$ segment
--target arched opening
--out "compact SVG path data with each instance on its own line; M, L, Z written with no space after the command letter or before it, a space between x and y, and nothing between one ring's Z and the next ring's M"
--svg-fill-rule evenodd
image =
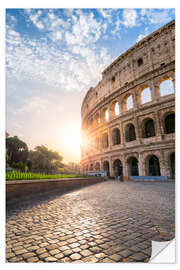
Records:
M133 106L133 99L132 95L128 95L124 98L123 103L123 110L126 111L127 111L133 108L134 104Z
M109 167L109 162L107 160L103 162L103 170L107 172L107 176L110 176Z
M125 138L126 136L126 142L128 142L136 140L136 138L135 129L133 124L128 124L126 127Z
M175 133L175 113L170 113L172 114L167 115L165 119L165 133L167 134L171 133Z
M108 121L109 119L109 111L110 110L106 109L104 111L104 117L105 121Z
M134 157L132 157L128 159L129 174L132 176L139 176L139 175L138 160Z
M141 104L144 104L148 102L152 101L151 92L150 88L148 88L150 87L146 88L142 90L140 95L141 99Z
M154 121L150 118L146 118L148 119L144 119L142 123L142 136L143 138L147 138L155 136L155 134Z
M165 81L161 82L160 87L160 95L162 96L171 95L169 94L174 94L174 88L173 83L171 79L166 79L168 80L163 80Z
M120 138L120 130L118 128L114 128L112 132L112 143L113 145L117 145L121 143Z
M148 167L148 175L153 176L159 176L161 175L160 170L159 159L154 155L153 155L149 158Z
M126 101L126 105L128 111L129 110L133 108L133 100L132 95L128 97Z
M174 179L175 179L175 153L173 152L170 156L170 162L171 174L171 178Z
M115 116L118 116L120 112L119 109L119 102L116 102L114 106L114 110Z
M113 166L114 176L118 177L116 176L122 176L123 174L123 169L122 162L118 159L117 159L113 162Z
M108 141L108 135L106 132L104 135L103 133L102 140L102 146L103 148L107 148L109 144Z
M93 171L93 164L90 164L90 171Z
M95 166L95 170L98 171L100 170L100 163L98 162L96 162Z
M86 174L88 171L88 165L86 165Z
M141 58L140 57L137 61L138 67L142 65L143 65L143 59Z

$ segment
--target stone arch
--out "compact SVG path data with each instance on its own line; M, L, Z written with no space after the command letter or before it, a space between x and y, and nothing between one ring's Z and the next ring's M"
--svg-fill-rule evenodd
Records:
M147 138L155 136L155 131L154 122L152 118L145 118L142 122L141 126L142 130L142 138Z
M90 166L89 170L92 171L93 171L93 163L91 163Z
M120 135L120 131L119 128L114 128L112 131L112 143L113 145L117 145L121 143Z
M127 111L133 108L134 107L133 100L133 95L130 93L124 97L123 100L122 107L123 105L123 111Z
M110 172L109 161L107 160L106 159L103 163L103 170L107 172L107 176L110 176Z
M160 164L159 159L156 155L149 155L146 159L146 165L147 175L152 176L161 176L160 168Z
M138 90L138 103L140 104L144 104L152 101L152 97L151 88L147 85L142 87Z
M165 114L163 118L164 118L163 125L164 123L164 130L165 134L174 133L175 133L175 112L170 112L166 114Z
M169 94L174 94L175 91L174 90L173 78L170 76L165 76L161 78L158 83L159 91L159 95L162 96L171 95Z
M117 117L120 113L120 106L118 101L116 100L111 104L110 113L112 117Z
M139 175L138 159L137 158L133 156L133 157L128 158L127 162L128 166L128 172L130 176L139 176Z
M102 121L105 122L109 121L109 109L106 107L105 107L102 112Z
M130 123L126 125L125 132L125 136L126 142L130 142L136 140L136 136L135 129L134 125L131 123Z
M114 176L117 176L115 177L123 175L123 166L121 160L117 159L115 161L114 159L113 166Z
M98 171L100 170L100 164L101 163L97 162L95 164L95 170Z

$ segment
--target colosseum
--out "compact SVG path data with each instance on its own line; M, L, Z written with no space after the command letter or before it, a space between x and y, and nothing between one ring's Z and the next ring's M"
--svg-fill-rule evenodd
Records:
M172 21L137 43L120 56L102 72L102 78L96 86L89 89L82 103L81 112L82 124L81 128L83 140L81 152L81 171L85 174L90 171L106 171L109 177L113 177L122 176L123 180L144 179L175 179L175 68L175 21Z

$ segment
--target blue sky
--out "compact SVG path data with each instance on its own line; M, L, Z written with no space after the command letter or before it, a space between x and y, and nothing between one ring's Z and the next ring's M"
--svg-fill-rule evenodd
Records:
M80 127L80 109L83 98L90 86L95 86L101 78L101 72L118 56L144 37L175 18L174 9L6 9L6 129L12 136L16 135L27 143L30 148L43 144L50 148L60 152L64 157L64 161L72 161L79 160L80 155L79 150L78 139ZM77 140L77 148L72 144Z

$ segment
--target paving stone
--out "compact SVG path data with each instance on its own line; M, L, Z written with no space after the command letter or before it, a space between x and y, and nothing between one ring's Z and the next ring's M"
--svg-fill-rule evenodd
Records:
M10 253L6 253L6 258L9 259L15 256L15 254L11 252Z
M86 244L84 245L79 246L82 248L80 249L85 249L89 248L89 245Z
M17 255L21 255L21 254L29 252L25 249L19 249L21 250L17 250L13 252Z
M44 248L40 248L36 250L37 255L38 254L42 254L46 252L47 250Z
M131 255L133 254L133 252L127 249L125 250L124 250L120 252L121 256L124 256L122 257L126 258Z
M33 252L30 252L26 253L22 255L24 259L26 259L30 258L34 256L35 256L37 255Z
M32 258L28 258L27 261L27 262L36 263L34 262L39 262L39 258L37 257L30 257Z
M45 260L47 262L57 262L58 259L54 257L50 256L48 257L46 257Z
M109 257L109 258L116 262L118 262L122 261L123 257L121 255L117 254L114 254Z
M131 257L131 259L132 259L136 261L142 261L148 258L148 259L150 258L146 255L140 252L135 254L134 253Z
M58 245L57 244L54 244L46 246L47 251L48 250L52 250L58 248Z
M73 248L79 247L80 245L80 244L76 242L77 243L73 243L68 246L71 246Z
M175 196L174 187L174 183L144 183L107 181L99 184L93 185L61 195L57 194L43 194L38 198L34 198L20 203L15 206L7 207L6 238L6 260L9 262L26 262L30 259L40 262L52 261L65 262L75 262L79 261L88 262L105 262L112 261L116 262L122 256L122 262L148 262L151 252L151 240L158 241L164 241L171 240L175 235L175 206L174 202ZM82 215L74 216L74 205ZM92 253L85 257L80 253L87 250ZM81 259L71 259L74 254ZM114 260L109 258L113 255Z
M63 253L65 256L69 256L70 255L74 252L77 252L73 250L73 251L70 249L63 251Z
M61 251L57 249L52 249L54 250L50 250L49 253L54 256L55 255L59 253Z
M75 238L69 238L71 239L67 239L68 244L69 243L72 243L77 242L77 239Z
M58 248L62 251L64 251L70 249L70 247L68 246L63 246Z
M87 257L86 257L81 260L85 263L94 263L98 262L98 258L97 258L92 255Z
M114 261L109 258L105 258L100 261L98 262L103 263L114 263Z
M103 249L98 246L93 247L89 248L90 251L94 253L101 253L102 250Z
M74 253L79 253L81 250L82 249L78 247L73 249L72 249Z
M88 255L92 255L92 251L91 253L90 251L86 249L87 250L83 250L79 253L85 257L90 256Z
M21 246L16 246L12 248L13 251L20 250L24 249L23 248L22 244Z
M103 258L107 257L107 255L103 253L98 253L94 255L96 256L95 257L99 259L103 259Z
M81 259L82 256L80 254L76 253L73 254L69 257L73 260L77 260Z
M47 257L49 257L51 255L47 252L41 254L40 253L39 258L44 259Z
M59 253L54 256L54 257L58 259L58 260L64 257L64 254L63 253ZM65 250L65 252L66 252L66 251Z

